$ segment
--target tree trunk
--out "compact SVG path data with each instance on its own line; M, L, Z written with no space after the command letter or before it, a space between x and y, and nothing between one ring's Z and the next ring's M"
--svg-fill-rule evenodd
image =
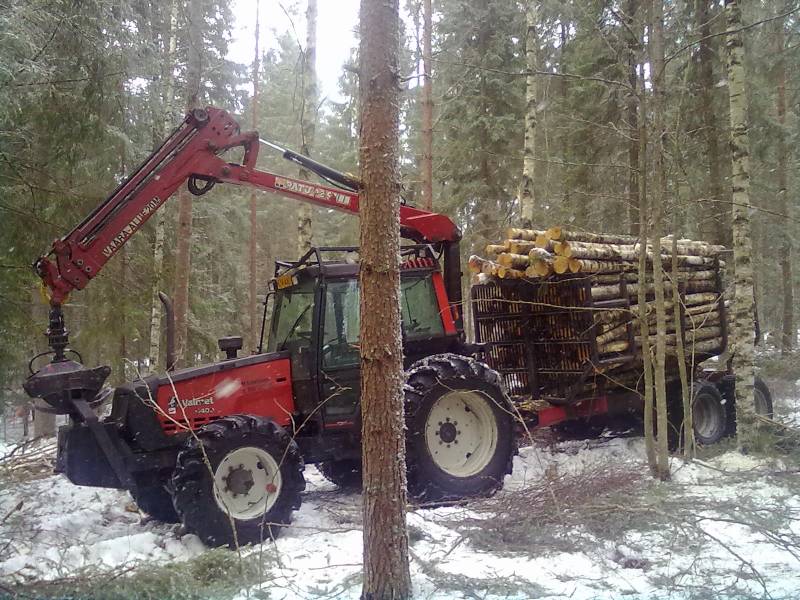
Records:
M738 443L741 450L746 450L754 440L756 425L754 401L754 342L753 327L754 305L753 274L751 260L752 251L749 190L750 186L748 125L747 120L747 99L745 91L744 48L741 32L741 11L738 0L725 0L728 30L736 32L728 35L726 41L729 101L730 113L733 213L734 289L733 325L731 339L733 350L732 364L735 376L735 394Z
M529 227L533 225L535 206L535 160L537 116L537 76L535 75L537 59L538 43L536 28L538 20L538 6L539 0L527 0L526 17L526 30L525 49L527 74L526 79L526 103L523 160L523 168L520 187L519 197L521 220L524 226Z
M307 29L306 46L303 56L303 100L300 118L301 134L301 152L306 156L310 157L314 142L316 127L318 95L317 91L316 62L317 4L317 0L307 0L306 25ZM298 249L300 257L312 247L312 209L310 204L301 203L298 207ZM306 169L301 168L299 174L300 179L307 180L312 176Z
M166 226L166 210L162 209L155 217L155 228L153 252L153 269L154 273L151 291L150 324L149 341L149 362L148 369L152 374L158 370L160 359L161 321L161 303L158 295L163 283L163 261ZM167 3L169 19L166 24L167 54L165 67L161 69L162 84L160 92L161 99L160 106L160 114L154 114L154 135L153 143L155 149L173 125L171 110L173 101L175 80L171 66L175 56L177 43L176 29L178 5L174 0Z
M423 71L424 69L422 92L422 119L421 138L422 146L421 159L422 205L427 211L432 211L433 187L432 174L433 170L432 163L433 139L433 105L431 72L432 74L432 6L431 0L423 0Z
M673 323L676 339L676 353L678 364L683 412L683 453L685 458L690 459L694 457L694 450L695 444L693 428L693 419L691 398L692 394L689 384L689 374L687 370L684 342L684 323L683 318L684 308L680 300L680 277L677 252L678 242L677 230L678 231L676 216L675 238L673 238L672 259L672 281L676 283L672 288ZM694 335L693 341L697 340L698 336ZM692 367L694 362L692 358Z
M176 353L179 363L188 364L192 362L187 359L188 347L189 289L191 264L192 222L192 197L185 186L179 191L179 208L176 255L175 299ZM203 44L201 23L205 12L199 0L190 0L188 8L189 60L187 74L186 105L188 111L198 107L202 73L202 50Z
M260 331L259 322L259 313L257 303L257 293L258 275L257 264L258 234L257 203L256 192L252 189L249 201L249 216L250 232L248 250L249 293L248 302L249 328L246 338L247 342L245 349L249 349L254 354L259 343L258 336ZM259 44L260 40L259 17L259 1L256 0L255 31L255 44L253 68L252 127L254 131L258 129L258 95L260 52Z
M637 54L640 43L637 33L639 29L636 20L639 0L627 0L625 19L628 29L627 56L628 78L631 88L627 96L626 105L626 122L629 139L628 144L628 213L629 233L633 236L640 236L639 182L638 102L637 98L638 82L638 59Z
M714 106L714 93L715 85L713 67L713 55L711 32L711 17L709 9L710 0L696 0L696 25L700 38L697 56L700 99L700 109L708 159L709 175L706 188L708 196L701 205L700 231L702 239L724 245L730 245L730 229L729 214L727 210L727 198L723 188L721 173L717 118Z
M782 332L781 349L783 355L790 353L797 335L794 317L794 309L792 247L792 240L788 230L792 223L791 205L788 201L787 166L787 159L790 154L786 141L786 74L785 63L784 18L775 21L775 60L776 111L779 130L776 142L778 190L777 211L781 216L783 222L779 225L781 246L780 255L781 276L783 288ZM786 11L784 6L781 11Z
M664 121L666 108L664 83L665 75L663 16L663 0L651 0L651 26L649 44L652 83L653 105L652 109L654 134L653 167L654 192L652 196L652 220L651 243L657 249L661 243L666 197L666 174L664 141L666 134ZM669 480L667 406L665 372L666 360L666 316L664 290L662 257L660 252L653 251L653 283L656 308L655 394L657 425L657 476L662 480Z
M399 302L399 236L400 180L398 160L399 144L399 75L400 21L398 0L361 0L360 92L362 111L360 142L361 188L360 255L361 322L360 327L363 480L364 568L362 599L390 600L411 598L411 588L405 515L406 495L403 386L404 381Z

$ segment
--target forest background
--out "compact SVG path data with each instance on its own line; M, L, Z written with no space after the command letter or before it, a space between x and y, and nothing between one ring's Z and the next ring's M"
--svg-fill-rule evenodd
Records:
M316 124L310 156L345 171L357 172L358 104L357 42L341 72L338 97L308 107L307 41L293 29L283 33L263 32L258 74L259 102L253 115L252 64L239 64L228 58L235 18L232 3L214 0L146 2L124 0L80 2L1 0L0 25L0 404L19 402L28 359L43 348L46 313L30 263L93 208L179 123L188 104L221 106L236 114L245 129L253 123L263 136L302 149L310 121ZM433 95L433 210L450 215L463 231L465 257L500 237L504 227L529 219L538 225L562 224L577 229L635 234L638 230L638 200L649 178L651 160L639 155L641 134L649 128L650 71L644 39L645 3L635 0L544 0L532 12L524 1L434 0L431 63ZM172 294L182 275L189 274L185 365L215 360L217 337L240 334L254 347L249 311L250 192L222 185L192 204L190 238L179 224L179 203L171 200L87 289L74 295L66 310L73 345L81 350L85 364L112 364L116 382L163 363L163 347L153 356L153 293L160 289ZM798 6L793 0L743 2L747 112L749 119L754 274L760 327L766 341L789 351L797 339L793 295L798 276L794 268L800 95ZM728 96L725 63L725 17L721 4L712 0L665 2L666 229L687 237L731 245L731 203ZM406 202L421 206L422 1L407 0L402 62L401 157ZM302 208L287 200L261 194L256 203L256 264L259 295L264 293L276 258L297 259L304 226ZM311 239L314 244L357 244L357 223L350 217L312 208ZM520 204L527 114L534 194ZM260 167L296 177L296 169L274 154L262 151ZM285 6L288 18L301 22L305 17L305 2ZM181 237L189 249L190 270L177 267Z

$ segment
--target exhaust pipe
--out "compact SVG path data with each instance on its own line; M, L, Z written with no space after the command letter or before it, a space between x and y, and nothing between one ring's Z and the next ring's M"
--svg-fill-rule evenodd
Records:
M175 324L173 304L170 298L164 292L159 292L158 295L164 309L166 324L166 371L173 371L177 361L175 350Z

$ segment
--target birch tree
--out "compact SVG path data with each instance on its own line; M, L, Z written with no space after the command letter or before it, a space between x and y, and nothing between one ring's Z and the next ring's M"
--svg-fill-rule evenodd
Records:
M535 206L535 168L537 109L537 76L535 72L537 67L538 40L536 31L538 16L538 4L540 0L528 0L526 8L526 29L525 44L526 66L525 125L522 175L519 196L520 210L523 224L533 225Z
M735 390L738 442L740 449L746 450L754 440L756 417L754 403L754 337L753 324L754 306L750 204L750 164L744 62L744 47L741 30L742 25L741 10L738 0L725 0L728 31L726 41L726 50L730 115L730 131L733 213L734 287L733 312L733 325L730 337L733 348L732 364L735 376Z
M665 112L666 108L664 78L665 72L664 47L664 17L663 0L651 0L651 10L649 44L652 84L653 144L653 172L651 245L655 248L660 248L663 231L664 213L664 206L666 202L665 132ZM667 396L665 376L666 356L666 312L661 252L655 251L653 255L653 282L656 311L656 346L654 366L655 394L657 425L657 476L664 481L669 478L668 452L668 441Z

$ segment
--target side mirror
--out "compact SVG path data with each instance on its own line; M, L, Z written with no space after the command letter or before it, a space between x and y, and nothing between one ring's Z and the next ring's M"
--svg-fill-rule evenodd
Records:
M227 360L229 360L237 358L237 354L243 345L243 339L239 336L231 336L218 339L218 345L221 351L226 353Z

